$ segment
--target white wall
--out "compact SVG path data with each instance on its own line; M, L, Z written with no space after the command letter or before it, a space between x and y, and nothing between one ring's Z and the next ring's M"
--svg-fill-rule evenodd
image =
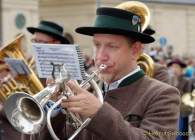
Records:
M3 46L5 45L12 40L20 33L24 33L25 35L24 41L26 42L24 48L27 52L27 53L31 53L30 40L30 35L31 34L27 33L26 28L28 26L32 26L37 25L37 24L39 20L39 2L36 0L2 0L2 34ZM25 24L23 28L17 28L15 23L16 15L18 14L23 14L25 17Z

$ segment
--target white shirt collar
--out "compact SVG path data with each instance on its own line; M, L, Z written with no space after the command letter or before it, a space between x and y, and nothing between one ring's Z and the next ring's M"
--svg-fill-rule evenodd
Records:
M134 74L140 70L140 68L138 65L137 68L131 72L120 79L108 85L108 84L104 82L104 87L106 93L108 91L111 90L118 88L119 84L126 78Z

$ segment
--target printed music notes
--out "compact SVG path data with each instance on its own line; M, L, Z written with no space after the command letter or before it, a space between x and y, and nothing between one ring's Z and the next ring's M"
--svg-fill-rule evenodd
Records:
M40 78L48 78L52 76L52 72L53 66L52 64L59 65L63 65L67 71L70 76L71 79L80 80L84 79L83 78L84 72L84 62L81 56L81 53L78 45L73 44L75 45L56 44L42 44L34 43L33 45L33 49L35 57L36 65L38 74ZM57 72L58 71L54 72L57 73Z

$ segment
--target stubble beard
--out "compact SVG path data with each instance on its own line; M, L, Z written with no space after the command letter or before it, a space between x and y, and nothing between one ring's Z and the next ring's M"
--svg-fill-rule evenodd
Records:
M107 83L111 83L111 82L113 79L113 75L111 74L99 74L99 76L100 80L105 81Z

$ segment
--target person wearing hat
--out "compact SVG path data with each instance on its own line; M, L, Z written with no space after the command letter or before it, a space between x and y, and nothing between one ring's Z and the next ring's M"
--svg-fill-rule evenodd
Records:
M148 26L143 32L144 33L150 35L154 35L156 31L149 25Z
M31 140L30 136L29 135L25 135L20 133L14 129L9 122L6 117L3 108L4 110L4 103L1 99L0 101L0 140L11 140L15 139L20 140ZM5 84L6 78L6 76L11 75L13 76L9 67L3 60L0 60L0 87L1 87L0 91L2 92L6 89L2 88L5 86L5 87L9 84ZM2 99L4 98L0 98ZM33 138L32 140L34 140ZM9 88L8 89L9 91Z
M39 27L28 27L27 30L34 35L34 39L33 37L32 42L40 43L57 44L70 44L70 42L64 35L63 27L51 21L47 21L43 20L42 22L41 20L38 26ZM46 132L44 131L46 130L41 131L39 134L35 135L27 135L20 133L13 128L8 121L5 116L3 109L3 105L0 101L0 140L11 140L15 139L22 140L41 140L42 138L42 133ZM40 79L44 86L46 79ZM2 71L1 74L3 74Z
M156 31L152 28L149 24L151 18L150 17L150 11L147 5L141 2L137 1L125 1L116 6L116 8L122 9L140 15L141 19L142 30L144 34L150 35L150 36L154 35ZM151 76L155 79L159 80L163 82L168 83L168 72L166 67L162 65L155 61L153 63L153 71ZM146 49L150 46L146 45L145 44L144 49ZM154 61L154 57L151 57L153 59ZM150 56L148 56L149 59ZM140 11L141 9L141 13Z
M27 29L30 33L34 35L34 38L32 40L33 42L40 43L57 44L70 44L70 41L66 38L64 36L64 30L63 32L64 28L59 25L51 21L47 21L43 20L39 23L38 27L27 27Z
M137 59L143 50L143 44L153 42L154 38L141 32L140 17L130 12L116 8L106 7L97 8L95 24L91 27L80 27L76 28L76 32L85 35L92 36L94 45L95 52L94 56L95 66L98 68L101 64L105 64L107 67L99 74L99 78L104 82L104 102L103 104L92 94L86 90L80 87L71 80L67 84L75 94L62 102L61 106L74 113L78 113L82 118L91 118L91 120L84 130L79 133L76 138L78 140L138 140L173 140L176 136L177 123L179 115L179 110L180 100L179 91L174 87L148 77L144 73L137 65ZM54 129L60 139L67 139L67 136L71 136L69 129L71 127L69 124L65 124Z
M180 90L181 97L184 93L185 93L190 91L191 89L189 82L190 82L189 79L184 76L184 69L185 69L187 65L181 60L177 58L172 60L167 64L167 66L171 72L172 72L170 76L169 83L170 84L174 86Z
M34 43L38 43L53 44L70 44L72 43L71 40L70 41L68 37L65 37L64 32L64 31L63 27L54 22L50 21L42 20L37 27L27 27L27 29L33 36L32 42ZM42 78L40 79L43 85L46 86L46 79L44 78ZM36 66L31 66L34 67Z
M5 140L20 139L22 135L23 134L21 134L14 129L9 123L5 116L3 109L3 103L0 99L0 140ZM10 70L7 64L2 60L0 60L0 83L1 89L0 89L2 93L3 87L2 89L3 85L3 84L5 80L6 75L10 74Z
M189 79L184 76L184 69L185 69L187 65L180 59L178 58L176 58L172 60L167 64L167 66L169 69L169 74L170 72L169 79L169 84L170 84L176 87L180 91L181 97L182 98L185 93L191 92L191 84ZM178 135L177 140L188 140L189 133L188 130L188 117L189 113L187 109L186 111L185 105L184 107L182 103L180 111L181 113L179 121L179 132L184 133L186 133L186 135Z
M168 71L167 67L163 66L162 64L155 62L154 63L154 67L153 78L158 80L162 82L169 83L169 80ZM149 26L142 32L151 36L155 34L155 30L149 25Z

